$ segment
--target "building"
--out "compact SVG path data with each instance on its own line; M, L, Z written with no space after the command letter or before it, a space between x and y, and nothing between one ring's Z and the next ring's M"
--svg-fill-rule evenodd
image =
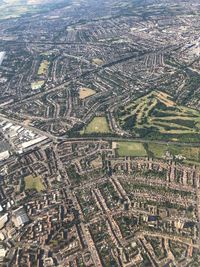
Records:
M29 219L23 206L22 206L17 209L13 211L12 222L13 220L14 225L18 228L19 228L25 224L25 223L29 222Z

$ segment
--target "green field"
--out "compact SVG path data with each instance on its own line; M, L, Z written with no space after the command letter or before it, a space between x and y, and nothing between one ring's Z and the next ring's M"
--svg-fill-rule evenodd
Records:
M80 87L79 94L79 98L83 100L84 99L95 94L96 92L92 89L84 87L82 87L81 89Z
M26 14L34 14L44 12L46 12L57 7L61 2L61 0L56 1L50 0L4 0L0 0L0 20L8 19L13 18L18 18Z
M32 83L31 82L31 86L32 90L36 90L41 89L42 85L43 86L45 82L44 80L38 80L40 81L36 81Z
M42 182L42 180L40 176L36 177L34 177L30 175L31 176L28 176L24 178L25 186L25 190L31 189L35 189L38 192L43 191L45 188Z
M165 93L157 91L154 91L130 103L129 105L120 107L117 113L117 117L119 124L121 128L129 132L136 137L148 138L153 139L169 141L194 142L199 142L200 138L200 112L196 110L183 106L178 105L174 102L172 97Z
M43 60L40 65L38 71L38 75L46 75L49 67L49 62L47 60Z
M110 133L110 131L108 123L106 117L94 117L92 121L85 127L81 133L83 134L98 133Z
M142 157L149 156L147 157L157 158L161 158L161 159L166 157L166 152L168 152L174 157L178 156L182 156L183 158L183 162L188 163L200 165L200 147L188 146L182 146L174 144L161 144L151 143L129 142L123 142L119 141L118 143L117 141L117 151L119 156L125 156Z
M117 143L118 147L118 152L119 156L128 156L143 157L147 156L147 151L145 149L143 144L142 143L130 142L119 142Z

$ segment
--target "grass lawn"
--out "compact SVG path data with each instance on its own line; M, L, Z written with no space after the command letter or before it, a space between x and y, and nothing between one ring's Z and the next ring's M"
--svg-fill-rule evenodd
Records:
M132 142L119 142L117 143L118 147L118 152L119 156L128 156L143 157L147 156L147 153L142 143Z
M84 99L95 94L96 92L93 90L89 88L81 88L79 92L79 97L80 99Z
M38 71L38 75L46 75L48 70L49 64L50 63L46 60L43 60L41 63Z
M105 62L104 61L98 58L94 58L92 61L92 63L97 65L101 65Z
M30 189L34 189L38 191L36 192L39 192L45 189L45 188L43 184L40 176L36 177L34 177L30 175L31 176L28 176L24 178L25 184L25 190Z
M106 117L94 117L92 121L87 125L83 131L83 133L87 134L92 133L109 133L110 131L108 123L106 119Z
M154 157L158 158L162 158L166 153L168 149L168 146L163 144L161 144L149 143L148 146L149 151L153 153Z
M166 151L168 151L173 155L181 155L187 159L185 160L190 160L194 162L200 162L200 147L187 147L175 145L171 145L157 144L149 143L148 146L148 150L152 152L156 158L162 158L166 153Z
M45 81L41 80L37 81L36 81L32 83L31 82L31 86L32 90L38 90L39 89L44 85Z
M186 107L181 106L174 102L172 97L163 92L155 90L146 95L135 100L130 103L126 106L121 106L118 111L118 118L119 124L121 128L136 136L148 139L155 140L165 140L170 141L175 139L180 142L198 142L200 135L200 112L196 110Z
M167 150L168 151L174 156L179 155L181 155L186 158L183 162L188 163L200 165L200 147L189 147L185 146L173 145L150 143L144 145L143 143L135 142L124 142L119 141L118 143L117 141L118 152L119 156L127 156L144 157L148 156L150 157L163 159L166 154Z

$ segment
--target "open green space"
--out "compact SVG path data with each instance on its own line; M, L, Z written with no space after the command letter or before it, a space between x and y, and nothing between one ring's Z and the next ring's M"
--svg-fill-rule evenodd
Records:
M154 156L158 158L162 158L166 154L167 150L171 155L176 156L180 155L186 159L188 160L192 160L195 162L200 162L200 147L190 147L186 146L172 145L154 144L150 143L149 145L148 143L148 149Z
M96 92L92 89L84 87L82 87L81 89L80 87L79 94L79 98L83 100L84 99L95 94Z
M34 177L30 175L31 176L28 176L24 178L25 186L25 190L31 189L35 189L38 193L39 192L45 189L44 184L43 186L42 180L40 176Z
M170 155L174 158L178 160L182 160L183 162L193 164L200 165L200 147L191 146L185 146L173 144L166 144L150 143L132 142L123 142L119 141L118 143L117 141L117 151L119 156L125 156L142 157L149 156L147 157L158 158L163 159Z
M21 0L8 0L6 1L0 2L0 19L16 18L21 16L23 14L27 12L28 12L28 7L27 5L23 5L23 1Z
M110 133L110 131L108 123L106 117L102 117L101 116L97 117L94 117L92 121L83 129L81 133L83 134L98 133Z
M55 1L51 0L0 0L0 20L8 19L13 18L18 18L24 15L29 14L34 14L44 12L46 12L59 6L62 5L62 0Z
M133 101L126 106L121 106L117 113L117 119L122 129L131 133L133 136L151 139L170 141L189 142L199 142L200 138L200 112L191 108L190 108L176 104L171 96L163 92L157 91L156 90L140 98Z
M49 62L47 60L43 60L40 65L38 71L38 75L46 75L49 67Z
M42 85L43 86L45 82L44 80L40 80L36 81L32 83L31 82L31 86L32 90L36 90L41 89Z
M142 143L130 142L119 142L117 143L118 151L119 156L131 156L140 157L144 157L148 155L146 150L145 149L143 144Z

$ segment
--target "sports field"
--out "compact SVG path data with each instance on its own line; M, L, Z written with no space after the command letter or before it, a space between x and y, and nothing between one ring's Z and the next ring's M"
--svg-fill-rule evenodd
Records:
M142 143L130 142L118 142L117 144L118 148L118 152L119 156L128 156L143 157L147 156L147 153Z
M79 97L80 99L84 99L95 94L96 93L93 89L82 87L81 89L80 87L79 93Z
M106 117L94 117L92 121L87 125L83 131L85 134L96 133L109 133L110 131L108 123Z

